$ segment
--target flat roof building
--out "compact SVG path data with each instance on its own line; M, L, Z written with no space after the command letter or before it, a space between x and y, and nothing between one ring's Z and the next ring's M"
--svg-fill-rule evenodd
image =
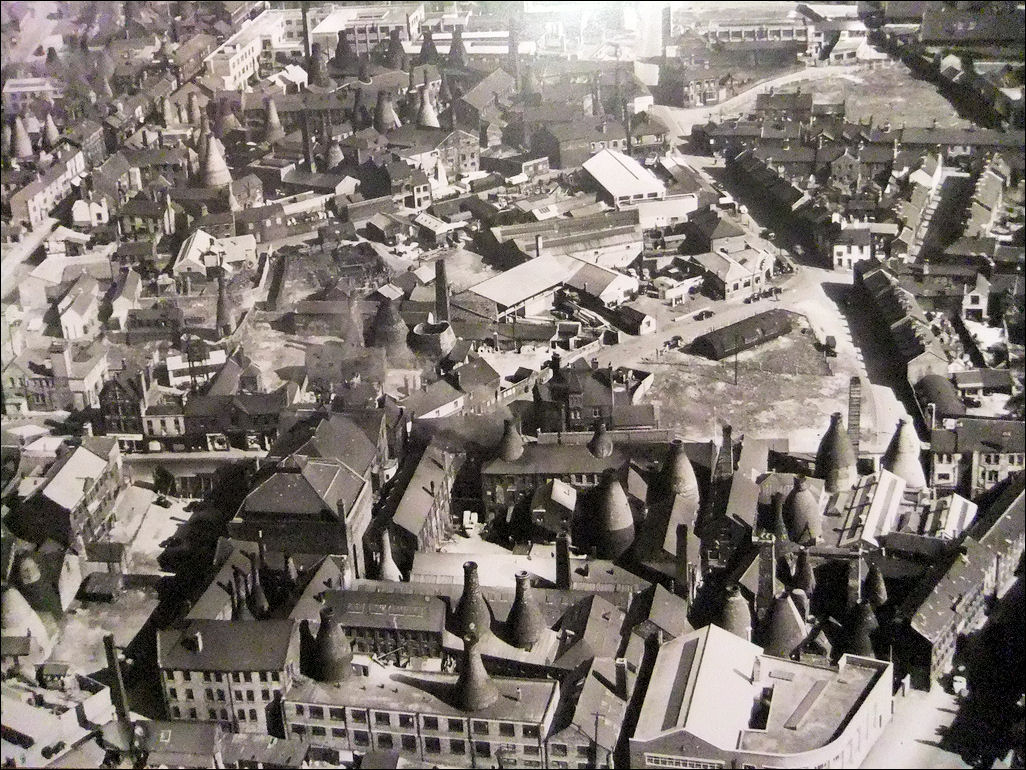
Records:
M852 655L843 655L837 668L797 662L764 654L761 648L713 624L664 644L659 650L630 747L631 767L858 767L891 717L891 663Z

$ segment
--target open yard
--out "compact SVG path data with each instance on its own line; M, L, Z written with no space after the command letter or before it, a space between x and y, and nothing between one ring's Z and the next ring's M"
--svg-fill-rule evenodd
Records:
M869 70L859 69L843 76L834 76L802 83L802 91L812 91L817 102L846 100L846 120L853 122L872 120L876 126L889 121L894 128L903 123L908 126L930 126L935 119L938 127L970 127L972 123L960 117L932 83L916 79L905 65L898 63L893 66Z
M730 423L737 432L763 437L789 436L798 446L815 445L825 428L828 414L838 410L846 411L849 380L848 374L832 374L821 352L816 351L811 333L802 333L800 324L791 334L738 355L736 385L734 358L718 362L676 351L663 354L658 364L647 360L643 365L656 371L656 378L647 400L658 405L661 424L678 430L685 438L702 439L719 434L719 424Z
M62 630L50 660L70 663L76 669L89 674L107 668L103 644L103 636L113 632L117 646L129 646L159 603L155 587L128 587L113 603L74 601L62 622Z

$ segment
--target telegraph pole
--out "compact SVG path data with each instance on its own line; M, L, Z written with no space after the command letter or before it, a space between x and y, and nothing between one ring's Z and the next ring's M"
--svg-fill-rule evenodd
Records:
M734 385L737 386L738 384L738 373L739 369L738 364L738 355L739 351L738 349L740 340L738 335L735 332L734 339L735 350L734 353Z

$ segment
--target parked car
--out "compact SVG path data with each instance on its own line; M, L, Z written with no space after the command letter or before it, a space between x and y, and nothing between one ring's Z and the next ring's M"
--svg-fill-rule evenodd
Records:
M680 348L683 344L683 339L681 335L676 335L669 339L667 343L669 347L674 348Z
M699 312L695 315L695 320L705 320L714 316L714 311L706 309Z

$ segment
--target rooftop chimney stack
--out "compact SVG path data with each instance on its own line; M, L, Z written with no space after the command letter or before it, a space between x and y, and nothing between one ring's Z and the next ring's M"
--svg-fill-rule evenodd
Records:
M436 306L436 322L450 321L449 289L446 271L446 263L444 258L435 261L435 284Z
M570 545L570 540L568 532L561 532L557 535L556 544L556 587L560 589L567 590L571 588Z
M316 164L313 151L313 138L309 112L305 107L302 112L302 135L304 159L307 170L312 173L316 173Z
M777 593L776 572L776 537L770 533L764 533L755 538L759 549L758 588L756 598L756 614L758 622L762 622L772 606Z
M117 649L115 645L115 639L113 634L106 634L104 638L104 644L108 665L114 677L114 686L111 691L111 696L118 721L127 722L130 717L127 695Z

